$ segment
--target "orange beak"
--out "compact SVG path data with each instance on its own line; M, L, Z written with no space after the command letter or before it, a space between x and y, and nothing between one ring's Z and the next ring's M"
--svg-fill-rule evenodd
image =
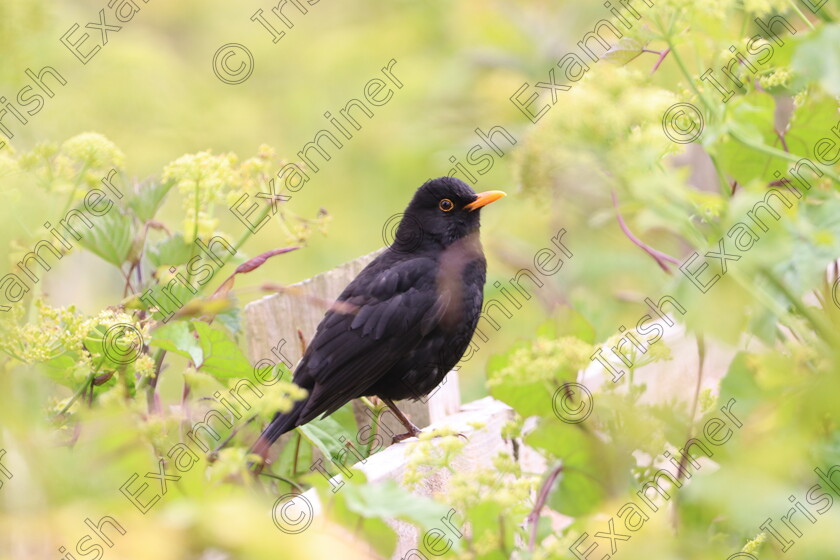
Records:
M506 193L502 191L486 191L477 194L476 200L471 203L463 207L469 211L474 211L501 198L506 196Z

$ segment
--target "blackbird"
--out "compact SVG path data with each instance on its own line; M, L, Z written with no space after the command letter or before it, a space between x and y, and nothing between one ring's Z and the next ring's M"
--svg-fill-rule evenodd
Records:
M417 399L430 393L463 356L474 332L482 309L486 264L479 238L480 208L506 195L500 191L475 192L463 182L451 176L426 181L417 191L405 211L397 228L394 242L368 265L347 286L322 320L294 372L293 382L307 391L307 396L294 404L290 411L276 414L254 445L252 451L265 457L269 448L281 435L322 415L326 417L353 399L365 396L377 396L392 409L409 432L394 437L395 442L421 433L396 407L394 401L408 398Z

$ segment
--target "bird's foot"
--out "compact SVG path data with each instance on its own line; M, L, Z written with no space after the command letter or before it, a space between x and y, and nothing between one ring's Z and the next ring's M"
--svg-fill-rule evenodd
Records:
M392 443L395 444L412 437L417 437L421 434L421 430L415 426L412 425L408 432L401 434L395 435L392 439Z

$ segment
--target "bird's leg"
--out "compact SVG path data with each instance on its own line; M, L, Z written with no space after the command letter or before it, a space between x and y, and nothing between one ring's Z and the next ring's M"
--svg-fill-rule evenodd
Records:
M397 443L411 437L417 437L422 431L410 421L397 407L393 400L379 396L379 398L391 409L403 425L408 431L402 434L396 435L392 438L392 443Z

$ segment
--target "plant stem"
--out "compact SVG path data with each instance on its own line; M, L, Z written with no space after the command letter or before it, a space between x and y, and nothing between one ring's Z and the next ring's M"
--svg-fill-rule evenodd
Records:
M298 490L298 492L302 494L306 490L301 486L292 480L282 476L271 473L264 472L260 472L259 475L264 476L275 479L280 480L289 484Z
M256 415L252 416L243 423L232 430L228 437L219 444L210 454L215 454L225 447L240 430L247 425L256 419L257 417Z
M732 138L747 147L770 156L781 158L795 163L800 161L802 158L789 153L766 145L753 142L742 137L736 131L730 131ZM833 171L826 169L823 173L840 184L840 175L835 174Z
M789 3L793 9L808 26L812 31L815 27L799 8L794 0L789 0Z
M676 265L680 264L680 261L647 245L639 239L630 231L618 209L618 204L615 192L613 190L612 195L613 205L616 211L616 216L620 227L627 237L636 245L642 249L653 258L663 271L671 275L671 271L665 261L669 262Z
M780 291L795 309L799 313L809 322L816 333L826 342L830 344L834 338L831 335L831 329L825 325L821 318L813 314L810 309L802 303L800 299L795 296L784 283L779 280L771 271L764 269L762 273L776 289Z
M539 493L534 507L527 517L527 522L531 525L531 529L529 543L529 550L533 552L535 547L536 534L541 511L544 506L552 486L559 475L563 470L563 464L553 469L542 486Z
M85 392L95 376L95 372L92 372L87 378L72 397L62 410L56 414L53 418L54 419L66 413L74 402Z

